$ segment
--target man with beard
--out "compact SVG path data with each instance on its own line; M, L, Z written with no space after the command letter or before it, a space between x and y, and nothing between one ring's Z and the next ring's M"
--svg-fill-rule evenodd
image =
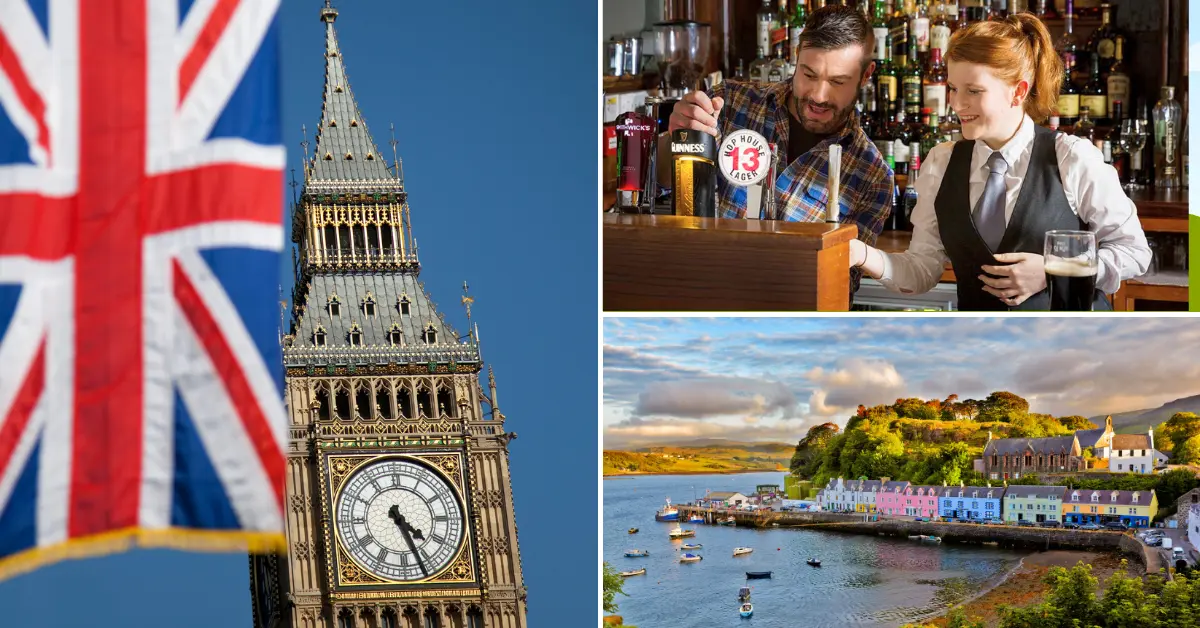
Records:
M784 220L822 222L826 214L829 145L836 143L843 148L839 221L858 225L858 239L873 245L891 209L894 186L892 170L858 123L854 107L860 88L867 84L875 67L870 55L875 44L873 30L863 14L850 6L830 5L812 12L800 37L797 69L791 81L764 85L727 81L709 93L690 92L673 108L669 129L701 129L719 138L737 129L752 129L781 149L779 175L773 188ZM718 216L742 219L747 211L747 188L732 185L718 178ZM857 288L860 271L852 268L853 287Z

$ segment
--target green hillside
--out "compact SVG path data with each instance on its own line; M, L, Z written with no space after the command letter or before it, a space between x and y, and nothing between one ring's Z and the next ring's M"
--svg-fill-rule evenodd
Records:
M709 443L705 446L657 446L630 452L626 451L607 450L603 452L603 475L643 474L706 473L785 470L793 453L794 446L782 443L742 443L734 441L720 441L720 444Z
M1146 433L1149 428L1159 429L1162 424L1178 412L1187 412L1200 413L1200 395L1194 395L1169 402L1157 408L1137 410L1113 414L1114 432L1121 434L1127 434ZM1102 426L1106 416L1090 417L1089 419Z

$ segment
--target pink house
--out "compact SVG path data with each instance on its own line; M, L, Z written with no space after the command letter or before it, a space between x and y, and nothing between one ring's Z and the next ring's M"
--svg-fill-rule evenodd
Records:
M901 514L917 517L937 518L938 509L938 487L909 485L903 492L903 509Z
M882 484L881 490L876 497L876 511L881 514L890 515L901 515L905 514L905 501L906 497L905 492L909 486L909 482L903 481L889 481L885 480Z

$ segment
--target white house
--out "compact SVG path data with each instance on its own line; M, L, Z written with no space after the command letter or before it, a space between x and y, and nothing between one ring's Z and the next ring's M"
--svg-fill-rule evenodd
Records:
M736 492L713 491L706 494L702 499L711 507L715 507L719 508L723 507L727 508L736 507L740 505L748 503L748 497L740 493Z
M1146 434L1118 434L1112 436L1110 445L1102 450L1102 458L1108 458L1109 472L1126 473L1141 473L1148 474L1155 473L1156 469L1165 466L1168 457L1154 448L1153 432L1151 428Z
M1195 504L1190 507L1187 517L1187 538L1193 549L1200 550L1200 504Z
M822 510L837 512L855 511L856 491L841 477L835 479L831 479L821 493L821 506Z

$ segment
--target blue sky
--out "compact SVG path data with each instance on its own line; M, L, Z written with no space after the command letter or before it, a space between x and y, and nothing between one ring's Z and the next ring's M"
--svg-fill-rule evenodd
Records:
M494 364L507 427L520 435L511 445L512 476L531 626L551 626L560 617L594 614L599 583L588 568L564 578L563 547L583 556L596 555L596 539L563 522L564 512L588 522L596 511L596 228L595 224L596 154L596 11L580 4L536 0L520 3L465 2L342 2L337 27L351 85L372 135L390 161L389 123L395 123L426 287L452 326L467 329L459 299L463 280L470 284L485 360ZM245 556L189 554L167 551L138 551L106 558L66 562L0 583L0 625L101 626L250 627L251 619ZM320 0L284 0L282 14L284 136L291 166L300 171L300 125L308 124L310 141L320 113L324 63Z
M705 438L794 442L813 425L833 421L843 426L858 404L875 405L906 397L943 398L951 394L979 399L996 390L1007 390L1029 399L1032 412L1092 416L1153 407L1200 392L1200 364L1194 358L1194 348L1200 339L1200 320L1181 318L971 318L945 316L918 318L750 318L606 319L604 326L604 447L627 448Z

